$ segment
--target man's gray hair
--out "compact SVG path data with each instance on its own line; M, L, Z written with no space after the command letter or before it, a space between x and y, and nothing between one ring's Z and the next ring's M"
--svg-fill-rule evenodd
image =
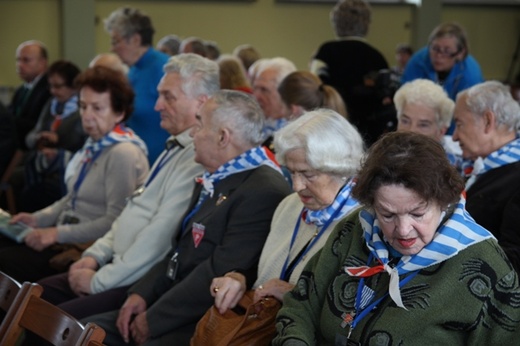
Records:
M182 80L182 89L186 95L192 98L195 98L202 95L211 96L217 92L220 88L219 68L217 63L201 56L191 53L184 54L181 54L170 57L168 61L164 66L164 73L178 73Z
M211 99L216 103L216 108L212 116L212 125L216 127L224 127L231 130L234 135L235 140L245 146L249 146L253 147L261 144L263 140L263 135L262 130L264 126L265 117L257 101L251 96L243 92L228 90L219 90Z
M497 81L488 81L476 85L457 94L457 100L467 94L465 102L470 112L477 116L481 116L487 111L491 111L495 114L497 126L504 126L510 131L518 131L520 124L520 105L512 96L509 87Z
M157 42L156 47L158 49L162 46L163 46L169 51L170 55L175 55L179 54L179 50L181 41L179 37L176 35L170 34L172 35L167 35L163 37Z
M274 144L277 159L280 164L285 164L286 153L295 149L303 149L306 154L306 161L312 168L320 172L335 175L341 177L353 176L358 171L364 152L364 143L360 134L343 116L332 110L323 108L308 112L290 123L275 133Z
M436 123L439 128L445 127L449 127L453 116L453 112L455 105L441 86L429 80L423 79L416 79L416 80L406 83L398 89L394 97L394 102L397 112L397 117L400 122L403 113L403 109L406 104L413 104L427 107L433 110L436 114Z

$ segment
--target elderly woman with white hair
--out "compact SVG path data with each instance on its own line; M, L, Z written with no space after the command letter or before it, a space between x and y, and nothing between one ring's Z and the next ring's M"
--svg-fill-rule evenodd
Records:
M358 207L358 202L350 196L352 188L355 184L354 176L358 169L364 150L362 138L355 128L342 116L331 110L319 109L303 115L276 133L274 143L279 162L288 168L292 176L294 193L285 198L279 205L274 214L270 232L261 254L256 282L247 282L246 276L237 271L228 273L224 276L213 279L210 290L215 299L215 304L221 313L236 306L244 294L247 288L252 286L255 290L255 301L269 295L281 301L284 294L293 288L306 263L325 243L334 226L345 216Z
M446 152L448 159L457 169L460 173L464 173L465 168L471 167L471 161L462 159L462 151L457 143L453 141L451 136L445 135L451 123L455 104L448 96L442 87L427 79L417 79L403 85L396 93L393 100L397 111L398 126L397 131L409 131L425 135L438 141L442 145Z

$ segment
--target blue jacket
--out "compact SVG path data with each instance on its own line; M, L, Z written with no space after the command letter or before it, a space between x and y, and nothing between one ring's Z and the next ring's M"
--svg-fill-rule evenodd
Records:
M164 144L170 134L160 127L160 114L153 109L158 97L157 86L164 73L162 68L168 59L168 55L150 48L129 70L128 77L135 94L134 107L134 111L129 119L127 120L126 125L135 131L137 135L144 140L148 148L148 158L150 163L154 162L158 156L164 149Z
M460 61L455 64L444 82L443 87L451 99L455 100L457 93L474 85L484 81L480 67L477 61L469 54L464 60ZM402 84L419 78L431 80L438 83L437 75L430 60L428 47L424 47L413 55L406 67L401 80Z
M469 54L464 60L456 62L443 84L443 88L451 99L455 100L457 94L461 91L484 81L480 67L477 61ZM427 79L439 83L438 78L430 59L428 47L424 47L413 55L407 64L401 80L401 84L417 79ZM452 123L446 134L452 134L454 130L454 121Z

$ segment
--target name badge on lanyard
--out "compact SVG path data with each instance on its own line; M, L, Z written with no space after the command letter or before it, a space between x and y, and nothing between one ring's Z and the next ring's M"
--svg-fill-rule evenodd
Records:
M167 271L166 275L168 275L166 276L172 280L175 280L177 275L178 263L178 252L176 251L171 258L168 264Z
M205 227L203 224L195 223L195 221L192 225L192 235L195 247L196 248L198 247L204 236L205 232Z

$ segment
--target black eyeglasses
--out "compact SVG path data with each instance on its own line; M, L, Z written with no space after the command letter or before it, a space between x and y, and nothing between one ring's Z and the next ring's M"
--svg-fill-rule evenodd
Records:
M444 57L453 58L458 55L461 51L460 49L454 52L448 49L443 49L440 47L436 45L434 45L429 47L430 51Z

